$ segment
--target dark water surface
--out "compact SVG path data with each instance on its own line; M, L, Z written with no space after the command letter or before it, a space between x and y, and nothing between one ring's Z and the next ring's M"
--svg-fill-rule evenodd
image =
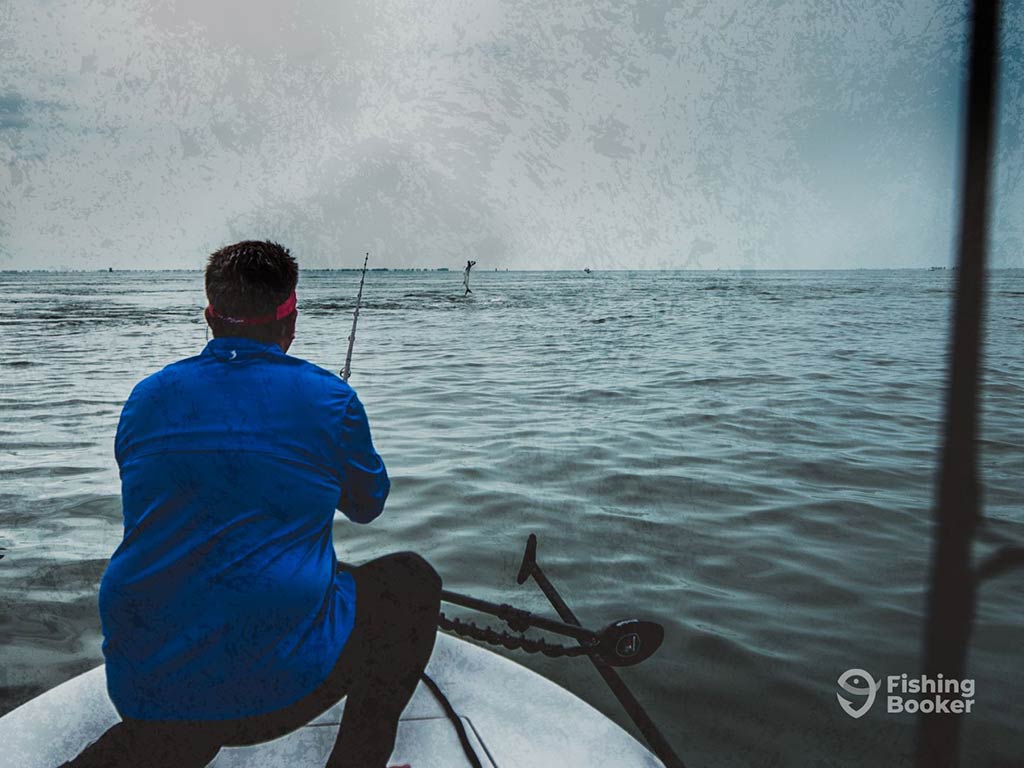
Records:
M851 666L882 675L918 672L934 468L940 436L945 351L953 272L474 273L474 295L461 298L461 273L370 273L350 379L364 401L395 484L387 511L372 527L336 523L338 556L358 562L397 549L418 549L431 559L452 588L550 613L540 592L513 582L527 533L539 534L541 562L583 621L596 626L637 614L666 624L667 642L654 658L622 673L691 766L897 766L910 764L914 719L875 708L857 721L838 708L836 678ZM119 485L111 447L119 408L137 379L174 360L199 352L205 341L200 273L0 274L0 547L0 713L102 661L95 591L120 535ZM1024 272L993 272L987 337L982 458L987 525L977 552L988 553L1005 539L1024 541ZM1023 576L1018 572L982 587L970 662L977 685L975 710L964 719L964 765L1020 765L1024 755ZM321 272L301 278L299 334L291 353L337 370L343 361L358 273ZM556 662L521 655L514 658L558 681L621 721L617 706L585 661Z

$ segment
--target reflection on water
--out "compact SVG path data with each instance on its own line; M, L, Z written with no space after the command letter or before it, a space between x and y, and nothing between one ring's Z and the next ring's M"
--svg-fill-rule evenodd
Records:
M452 588L550 613L540 593L513 582L527 533L540 535L539 560L584 621L596 626L634 615L660 620L667 628L666 644L651 661L622 673L685 757L696 765L904 765L912 749L913 719L876 711L854 722L837 707L835 680L851 666L879 675L917 671L951 281L949 272L475 273L473 295L462 298L460 273L371 273L368 278L350 382L360 391L395 484L386 515L370 527L336 523L338 555L357 562L394 549L416 548L432 560ZM120 405L138 378L204 346L202 275L186 273L0 274L0 320L6 343L0 368L0 497L1 711L101 661L95 589L120 535L119 485L111 445ZM1023 538L1021 396L1024 386L1024 273L994 273L986 357L983 465L987 516L982 552L1004 536ZM1012 763L1021 753L1024 706L1009 678L1024 642L1020 585L1012 576L984 587L971 657L978 702L965 727L965 764ZM300 283L299 336L291 352L337 370L343 360L358 272L304 273ZM514 656L626 722L587 664Z

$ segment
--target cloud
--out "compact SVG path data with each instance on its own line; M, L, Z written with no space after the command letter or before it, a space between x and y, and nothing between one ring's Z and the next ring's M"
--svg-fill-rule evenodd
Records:
M287 242L308 266L351 266L368 247L391 266L452 265L468 257L498 267L873 266L943 263L948 257L956 172L958 89L963 49L963 22L953 4L718 2L714 3L508 2L299 2L291 4L186 0L51 2L7 5L0 35L3 80L19 85L0 99L0 180L4 193L0 265L198 267L211 249L238 237L267 236ZM1011 199L1020 199L1020 137L1000 158L1001 181ZM1019 238L1022 214L1000 208L1000 232ZM1016 90L1005 103L1019 114L1020 96Z
M0 94L0 131L13 131L26 128L29 124L24 112L25 100L16 93Z

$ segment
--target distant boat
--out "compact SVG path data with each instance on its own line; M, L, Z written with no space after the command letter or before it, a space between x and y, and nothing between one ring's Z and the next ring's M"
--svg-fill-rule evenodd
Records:
M587 274L591 274L592 270L589 268L585 268L584 271Z

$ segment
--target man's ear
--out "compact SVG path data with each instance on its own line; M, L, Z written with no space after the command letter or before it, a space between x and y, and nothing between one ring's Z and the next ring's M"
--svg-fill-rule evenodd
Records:
M295 333L297 316L297 311L294 311L283 325L281 337L279 343L283 351L287 351L295 337Z
M204 311L204 316L209 329L215 338L216 337L216 333L214 325L214 319L211 313L211 309L208 305Z

